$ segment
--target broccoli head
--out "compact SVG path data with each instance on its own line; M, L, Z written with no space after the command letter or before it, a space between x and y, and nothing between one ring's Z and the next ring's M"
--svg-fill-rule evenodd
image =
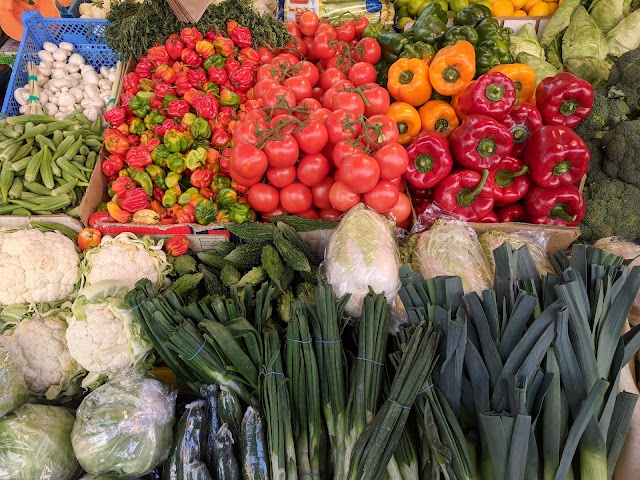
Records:
M585 143L590 151L589 169L587 175L587 179L586 183L588 184L595 181L603 180L609 178L603 169L604 155L600 139L590 138L592 139L585 139Z
M632 240L640 237L640 188L615 179L606 179L590 183L583 192L586 204L585 215L580 225L582 236L585 240L592 242L601 238L612 236L617 236Z
M611 177L618 178L633 185L640 186L640 120L621 122L616 128L606 133L602 139L602 143L605 149L605 158L603 164L603 169L605 173Z
M599 89L594 92L594 101L590 115L586 118L574 129L585 141L592 138L601 138L605 132L614 127L621 122L628 119L630 112L629 108L623 98L608 98L606 90Z
M607 83L607 87L611 96L624 96L625 100L631 111L631 117L634 118L640 114L640 48L625 53L616 59L610 73Z

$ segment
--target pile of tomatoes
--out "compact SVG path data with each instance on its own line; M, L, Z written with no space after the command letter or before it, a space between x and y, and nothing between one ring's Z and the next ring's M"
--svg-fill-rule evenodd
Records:
M253 95L263 106L247 113L233 135L234 148L229 163L230 174L235 182L249 189L248 198L251 207L266 217L286 213L324 219L335 219L361 201L402 225L408 223L411 207L404 190L403 174L408 166L408 153L398 142L399 133L395 121L386 115L390 102L389 92L375 83L376 71L373 65L380 59L380 47L374 39L359 37L367 22L342 21L335 26L320 20L310 11L301 16L298 24L290 23L288 27L297 49L280 53L259 68Z

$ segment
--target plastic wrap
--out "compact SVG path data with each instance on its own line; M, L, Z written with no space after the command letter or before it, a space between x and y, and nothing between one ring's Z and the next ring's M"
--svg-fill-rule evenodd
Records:
M413 263L426 279L442 276L457 276L461 277L465 293L475 292L479 294L484 290L491 288L493 283L489 264L475 232L464 223L456 220L448 220L443 219L435 221L430 229L419 235L414 248Z
M109 382L96 389L84 399L77 411L77 415L72 434L72 444L78 460L86 472L92 474L115 474L127 477L135 477L147 474L166 459L171 449L173 435L172 428L175 414L176 392L172 387L157 380L145 377L141 371L127 370L117 375Z
M393 304L401 285L399 277L400 261L398 246L394 235L393 224L381 215L360 204L348 212L342 219L327 243L323 267L327 280L333 287L336 294L339 298L347 294L351 295L345 309L347 314L356 317L360 317L364 299L369 292L369 286L377 293L385 293L388 301Z
M485 232L479 235L478 239L483 249L489 264L492 279L495 272L495 263L493 251L499 247L504 243L508 243L516 250L524 246L527 246L537 269L538 273L542 276L556 273L547 255L546 251L548 238L542 229L534 231L508 233L500 231L491 231Z
M17 408L12 414L0 419L0 480L67 480L76 478L80 470L72 449L70 437L74 421L73 416L65 408L44 405L26 404Z
M30 393L23 376L19 368L15 363L11 362L8 352L0 345L0 417L2 417L21 405L28 400Z
M205 420L206 424L205 431L205 445L203 454L203 458L210 471L215 471L215 448L216 436L220 426L218 411L219 386L215 385L203 385L200 390L201 395L206 403L205 410Z
M616 237L606 237L595 242L594 246L608 252L624 258L629 268L640 266L640 245L635 244ZM640 321L640 291L636 296L628 317L631 326L636 326Z

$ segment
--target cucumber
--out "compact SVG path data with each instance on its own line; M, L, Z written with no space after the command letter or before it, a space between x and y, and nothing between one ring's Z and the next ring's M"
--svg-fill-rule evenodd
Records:
M243 240L250 242L260 241L267 242L273 241L274 228L272 224L256 222L251 222L228 226L227 229L233 234Z
M240 438L241 425L242 421L242 411L240 401L235 393L225 386L221 386L218 398L218 414L220 422L227 424L234 438Z
M176 428L174 444L171 452L164 465L163 472L163 480L182 480L186 478L193 478L189 475L192 464L200 461L201 453L203 451L202 444L202 430L204 426L204 413L205 401L197 401L187 405L184 413L180 419Z
M215 453L215 446L216 436L220 427L220 423L217 410L219 391L218 385L203 385L200 389L200 393L206 403L205 410L205 445L202 457L211 472L216 472Z
M234 440L232 434L228 428L227 424L223 424L220 428L215 437L215 468L209 468L216 473L218 480L239 480L242 478L240 468L234 454L233 448Z
M182 295L187 293L196 288L204 276L202 273L196 273L192 274L186 274L179 277L176 280L170 287L178 294Z
M291 242L284 237L284 236L278 229L274 235L274 244L286 264L296 271L305 272L311 272L311 267L309 261L304 252L299 249Z
M252 407L249 407L245 413L241 426L241 435L240 437L242 474L244 480L267 480L269 477L268 462L265 431L266 427L262 415Z

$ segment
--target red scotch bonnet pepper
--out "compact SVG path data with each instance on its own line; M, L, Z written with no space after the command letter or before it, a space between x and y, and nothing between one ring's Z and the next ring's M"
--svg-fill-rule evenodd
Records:
M471 170L459 169L453 171L438 184L434 190L434 201L447 211L459 215L465 219L473 222L482 220L494 207L492 186L488 181L489 171L484 169L481 173Z
M572 128L576 127L581 121L589 115L594 101L594 91L590 83L569 73L564 72L542 80L536 89L535 98L543 120L546 125L562 125Z
M483 75L465 89L460 95L458 99L458 108L464 115L475 114L482 114L498 120L505 116L514 106L516 102L516 91L514 83L504 74L496 72Z
M584 200L578 189L572 185L562 186L554 188L543 188L534 185L530 189L524 199L524 202L527 214L527 219L530 223L543 224L550 224L568 226L576 226L582 219L585 212L585 205Z
M414 139L407 149L407 153L409 157L409 162L403 178L413 187L424 190L434 187L451 172L453 165L453 160L449 150L447 138L442 134L434 130L427 130Z
M508 128L490 117L483 115L474 114L467 116L460 127L453 131L449 139L451 151L456 162L462 167L479 171L485 169L493 170L497 167L501 159L510 154L513 144L513 138Z

